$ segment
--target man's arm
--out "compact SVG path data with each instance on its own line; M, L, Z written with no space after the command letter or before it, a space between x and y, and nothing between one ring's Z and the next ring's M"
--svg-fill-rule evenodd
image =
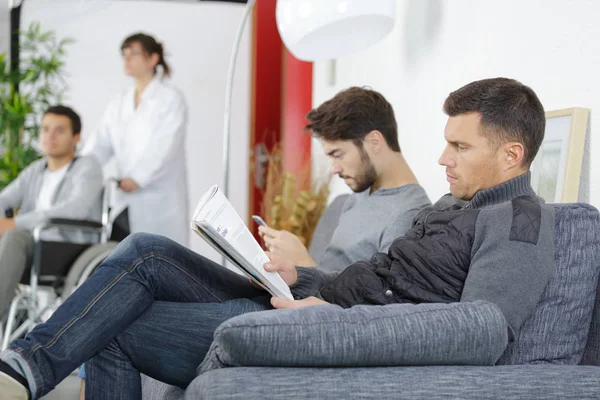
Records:
M50 209L41 211L33 211L16 215L15 220L16 228L27 230L31 230L37 225L46 220L52 218L84 219L88 217L92 209L97 203L103 188L102 168L95 158L87 157L76 161L79 163L85 163L85 168L80 165L76 165L77 168L67 173L72 173L73 189L67 198L54 204Z
M477 219L471 264L461 297L461 302L468 302L478 300L485 300L495 304L501 309L508 324L510 340L515 339L522 325L533 312L554 272L554 209L545 206L541 207L538 203L516 204L518 199L511 204L505 204L500 207L481 211Z
M292 293L296 299L301 299L313 296L317 296L320 289L326 286L338 277L341 272L325 272L319 268L309 267L296 267L297 275L298 276L296 282L290 286Z
M20 173L16 178L0 192L0 217L4 217L6 209L12 209L20 206L23 200L26 182L30 180L28 178L30 174L30 166Z
M271 262L264 265L265 270L271 272L277 272L291 289L292 293L297 300L307 298L316 295L320 289L336 278L340 272L327 273L316 268L312 267L297 267L291 261L272 254L267 252Z

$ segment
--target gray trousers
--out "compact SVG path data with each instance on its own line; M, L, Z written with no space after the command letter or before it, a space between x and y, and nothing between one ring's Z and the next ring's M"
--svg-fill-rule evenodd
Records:
M30 266L32 262L34 246L33 245L33 238L30 232L13 229L7 232L0 237L0 321L4 318L14 297L16 289L26 268Z

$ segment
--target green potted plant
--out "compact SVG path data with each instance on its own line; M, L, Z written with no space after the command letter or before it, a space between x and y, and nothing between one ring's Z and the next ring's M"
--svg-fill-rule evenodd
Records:
M54 31L42 31L39 23L33 22L25 32L19 32L20 46L20 58L18 70L12 69L6 53L0 54L0 190L10 183L29 164L40 156L36 143L39 133L39 122L41 113L50 105L60 103L67 88L64 69L65 47L73 41L69 39L57 40Z

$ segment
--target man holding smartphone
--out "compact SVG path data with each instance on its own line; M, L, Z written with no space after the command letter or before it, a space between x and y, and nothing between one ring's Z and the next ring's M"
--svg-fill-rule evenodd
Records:
M298 237L288 231L273 229L265 225L259 226L259 234L263 239L268 251L299 266L318 266L330 271L341 271L348 265L359 260L368 259L373 253L386 252L394 239L405 234L418 211L431 203L402 155L398 141L397 125L392 106L381 94L368 88L352 87L341 92L307 114L308 126L314 136L319 139L325 154L332 161L331 172L343 179L353 192L346 200L336 229L320 258L315 261Z

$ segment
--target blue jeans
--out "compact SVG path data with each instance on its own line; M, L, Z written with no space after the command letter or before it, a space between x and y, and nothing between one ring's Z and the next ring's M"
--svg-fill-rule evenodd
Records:
M82 363L86 361L86 397L94 399L141 399L140 371L158 380L184 387L195 377L196 371L211 343L214 330L225 320L244 313L270 309L269 297L265 292L250 285L249 280L161 236L146 234L134 234L125 239L87 281L64 302L46 323L38 325L24 339L14 341L9 348L25 367L35 397L44 396Z

